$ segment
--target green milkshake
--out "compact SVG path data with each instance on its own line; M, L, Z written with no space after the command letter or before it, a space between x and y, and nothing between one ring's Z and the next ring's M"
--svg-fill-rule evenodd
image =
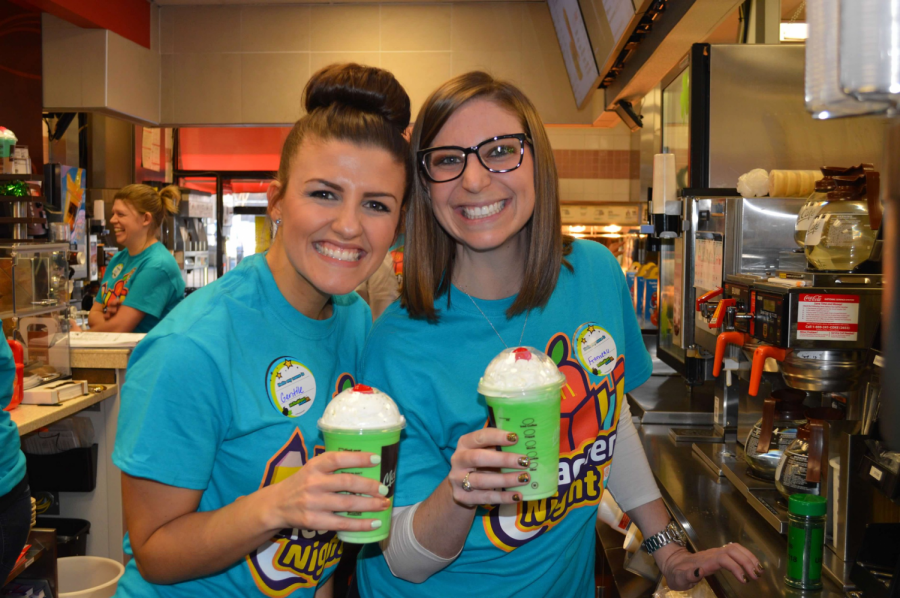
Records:
M364 385L359 384L335 396L327 407L317 425L322 432L327 451L369 452L381 457L381 464L370 467L337 470L336 473L351 473L378 481L389 489L386 497L393 503L400 434L405 425L405 418L401 415L395 403L386 393ZM337 531L338 538L345 542L361 544L377 542L389 536L392 508L378 512L351 512L338 514L357 519L376 519L382 523L378 529L363 532Z
M518 491L526 501L550 497L556 494L558 483L561 392L565 379L551 359L539 350L529 347L519 347L505 350L491 361L479 383L478 392L485 397L492 426L518 435L518 439L515 445L501 447L502 451L525 455L530 460L526 470L530 477L528 482L520 486L506 488L507 491ZM522 470L503 468L503 473L518 472Z

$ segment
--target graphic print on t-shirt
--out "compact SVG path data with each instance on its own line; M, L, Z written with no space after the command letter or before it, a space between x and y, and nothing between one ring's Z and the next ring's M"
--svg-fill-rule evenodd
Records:
M265 377L268 395L274 407L286 417L298 417L307 412L313 404L316 394L316 381L311 371L304 365L295 359L288 356L282 356L277 358L270 364Z
M105 281L101 286L100 294L102 304L106 307L109 303L111 298L115 297L120 306L129 292L126 286L136 269L132 268L129 272L124 275L121 280L116 281L111 289ZM122 264L118 264L114 269L112 275L114 281L122 270Z
M509 552L543 534L561 522L570 510L599 503L607 481L615 444L620 404L624 400L625 356L618 356L610 372L597 384L592 383L589 375L573 353L571 343L566 334L558 333L549 341L545 352L552 358L566 379L562 392L560 442L559 484L557 494L550 498L514 504L488 507L482 519L486 535L497 548Z
M338 562L343 551L343 544L338 540L335 531L322 532L287 528L280 531L268 541L245 558L259 590L267 596L274 598L287 596L299 588L316 587L325 570ZM260 488L281 482L299 471L307 461L307 449L300 429L295 429L289 440L267 463ZM317 446L313 449L316 455L324 451L324 447Z

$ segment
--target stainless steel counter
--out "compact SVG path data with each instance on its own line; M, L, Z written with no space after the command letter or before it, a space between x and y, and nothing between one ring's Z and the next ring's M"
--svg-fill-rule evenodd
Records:
M845 593L828 579L823 579L824 589L820 592L800 592L786 587L783 582L786 566L786 538L775 531L747 502L743 495L727 479L716 474L694 454L690 443L674 443L669 436L669 425L640 425L638 429L649 461L667 505L684 528L695 550L703 550L720 546L730 542L739 542L759 558L765 569L761 579L743 584L727 572L714 575L723 594L728 598L773 598L782 596L799 597L843 598Z
M668 376L652 375L644 384L628 393L629 403L633 416L637 417L644 424L707 425L711 427L714 422L713 416L714 398L711 387L697 387L692 389L687 386L683 377L675 375Z

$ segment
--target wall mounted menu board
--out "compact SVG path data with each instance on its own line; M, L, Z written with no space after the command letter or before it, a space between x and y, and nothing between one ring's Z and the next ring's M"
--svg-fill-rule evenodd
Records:
M589 99L601 80L594 54L579 4L579 0L548 0L548 4L577 106L581 109Z
M635 2L642 5L645 0L582 0L582 12L589 38L592 46L596 64L602 76L606 75L624 45L625 40L631 33L635 21L636 9Z

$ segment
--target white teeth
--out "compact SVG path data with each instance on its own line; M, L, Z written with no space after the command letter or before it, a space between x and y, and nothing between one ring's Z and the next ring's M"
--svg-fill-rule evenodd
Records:
M321 243L317 243L313 245L320 254L342 261L359 261L361 253L359 250L347 249L333 249Z
M505 206L506 200L501 200L497 202L486 206L474 207L463 207L462 209L464 217L471 220L485 218L491 216L500 212L503 208Z

